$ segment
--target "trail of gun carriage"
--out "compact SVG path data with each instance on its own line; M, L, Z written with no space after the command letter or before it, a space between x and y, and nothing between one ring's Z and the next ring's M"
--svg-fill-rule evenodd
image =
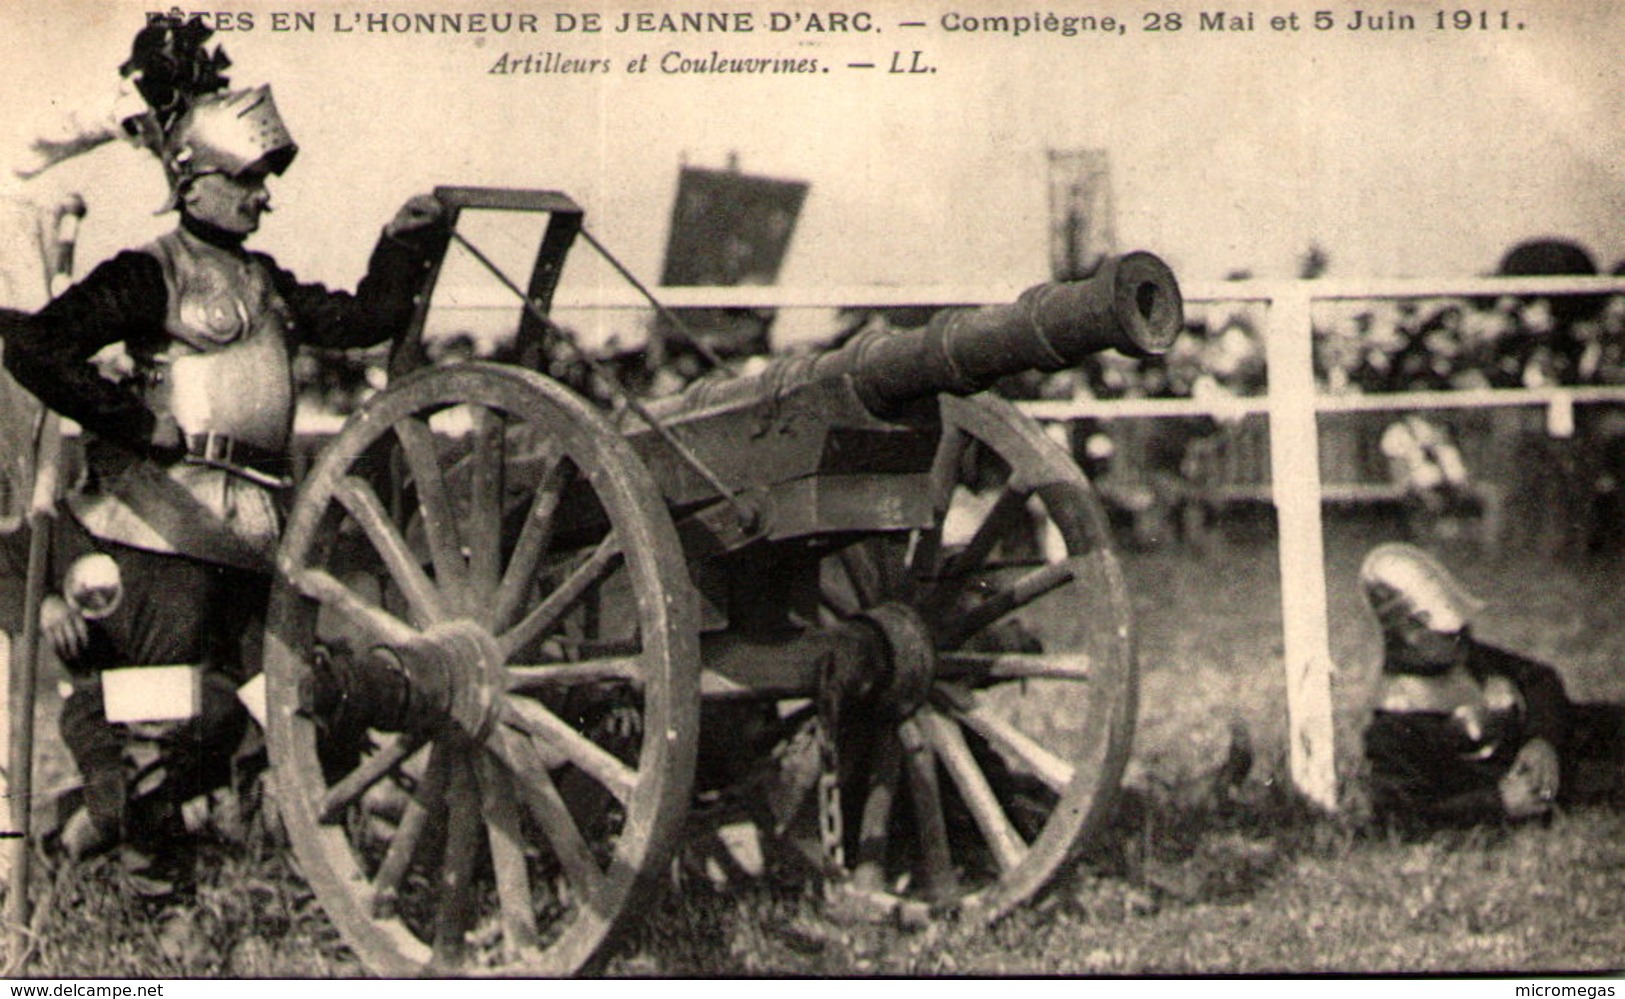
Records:
M647 309L644 345L614 355L584 342L553 308L566 258L584 243L620 270L568 193L446 185L405 209L379 245L428 236L412 306L386 342L356 357L302 353L285 463L262 463L219 393L164 466L234 478L281 497L265 611L236 635L252 653L233 689L246 719L202 789L177 778L163 741L210 697L203 666L152 663L81 676L59 661L63 633L109 634L137 595L107 554L54 555L82 513L87 444L9 378L0 397L7 536L23 554L10 568L8 975L37 976L1081 975L1580 971L1619 969L1625 909L1619 714L1594 703L1592 752L1522 816L1419 824L1375 820L1364 792L1361 738L1378 685L1379 637L1355 578L1375 541L1423 538L1498 611L1486 635L1560 663L1575 701L1618 701L1624 571L1604 510L1575 558L1511 557L1497 539L1508 496L1461 472L1509 432L1469 412L1447 434L1376 411L1326 417L1324 566L1332 671L1322 732L1332 785L1306 788L1282 643L1283 571L1262 421L1261 338L1245 310L1187 301L1172 271L1151 252L1112 254L1004 304L906 310L847 301L829 349L762 357L778 304ZM113 832L96 828L97 785L55 737L58 711L93 685L130 772ZM1103 401L1113 380L1213 380L1216 372L1257 392L1146 415ZM49 293L61 293L80 205L43 214ZM1513 697L1460 715L1486 762L1524 709ZM719 183L794 209L806 185L693 170L694 184ZM1064 421L1034 416L1081 383L1103 390ZM174 401L207 364L173 362L164 386ZM139 815L167 821L160 850L134 833ZM168 699L127 696L131 675L167 686ZM668 273L666 285L728 283L730 275Z

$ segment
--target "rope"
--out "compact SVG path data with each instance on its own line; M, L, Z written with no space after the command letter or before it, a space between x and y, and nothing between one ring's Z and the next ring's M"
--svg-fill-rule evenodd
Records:
M583 227L580 231L581 236L633 287L655 308L658 314L675 328L681 335L711 366L729 377L733 377L737 374L726 365L722 358L685 324L679 316L656 298L652 292L599 241Z
M661 422L624 386L610 369L588 354L567 331L553 323L537 303L532 299L490 259L464 236L454 230L450 235L471 254L505 286L521 299L529 313L540 322L559 333L581 361L617 395L622 403L646 424L687 464L733 507L741 525L753 527L757 518L756 512L739 495L739 491L725 483L716 472Z

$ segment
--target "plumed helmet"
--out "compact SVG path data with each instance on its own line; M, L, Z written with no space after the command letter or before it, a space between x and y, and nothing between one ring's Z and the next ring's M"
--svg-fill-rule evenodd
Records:
M170 200L165 209L175 208L186 185L200 176L216 172L235 177L256 167L281 175L294 159L298 148L279 115L269 85L202 97L178 120L163 142L162 159L170 185Z
M1413 545L1395 542L1377 546L1364 558L1359 575L1361 589L1369 605L1385 628L1408 619L1438 633L1453 634L1461 631L1484 606L1431 554Z
M119 68L121 76L132 82L160 128L167 130L199 97L225 90L230 81L223 73L232 63L219 45L211 52L205 44L214 33L197 14L187 19L178 9L171 13L151 16L132 42L131 56Z

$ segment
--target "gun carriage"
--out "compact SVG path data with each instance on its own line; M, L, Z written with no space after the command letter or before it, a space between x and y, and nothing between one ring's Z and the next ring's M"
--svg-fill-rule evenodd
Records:
M979 392L1009 373L1061 369L1107 347L1142 356L1165 350L1183 325L1175 278L1149 253L1113 258L1089 281L1034 287L1009 306L944 311L918 331L861 336L833 353L780 360L756 376L706 380L677 397L610 415L525 364L476 361L418 367L447 292L445 261L482 252L455 235L396 357L390 385L364 404L315 458L296 494L281 543L264 647L275 799L304 873L347 941L377 973L573 974L590 960L644 882L665 875L680 841L737 813L754 821L770 854L798 858L823 872L835 903L876 914L922 919L948 910L991 921L1031 897L1104 820L1129 752L1136 688L1131 608L1099 501L1070 456L1006 402ZM540 220L524 307L514 319L520 352L548 332L550 302L582 211L561 194L447 187L439 192L455 229L479 216L518 214ZM1035 514L1059 544L1031 543Z

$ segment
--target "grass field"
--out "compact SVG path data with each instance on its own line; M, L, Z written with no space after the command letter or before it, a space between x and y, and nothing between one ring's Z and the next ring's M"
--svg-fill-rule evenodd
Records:
M1548 824L1446 831L1405 839L1363 822L1358 733L1378 665L1377 635L1351 582L1366 547L1397 536L1392 523L1367 519L1329 523L1327 546L1342 809L1334 818L1304 812L1286 789L1278 574L1270 530L1239 525L1202 553L1176 547L1124 555L1141 634L1141 710L1125 792L1107 834L1039 899L992 929L939 923L922 930L832 922L808 886L689 882L662 891L609 947L597 972L610 975L888 975L1584 972L1625 969L1625 803L1616 792L1558 815ZM109 889L116 866L110 858L62 875L25 974L95 976L341 976L362 974L280 850L205 844L197 895L189 906L146 902ZM1625 566L1617 556L1572 563L1487 555L1464 548L1440 552L1488 604L1481 635L1557 665L1576 699L1625 702ZM1242 731L1253 748L1253 770L1241 785L1220 791L1209 777Z

